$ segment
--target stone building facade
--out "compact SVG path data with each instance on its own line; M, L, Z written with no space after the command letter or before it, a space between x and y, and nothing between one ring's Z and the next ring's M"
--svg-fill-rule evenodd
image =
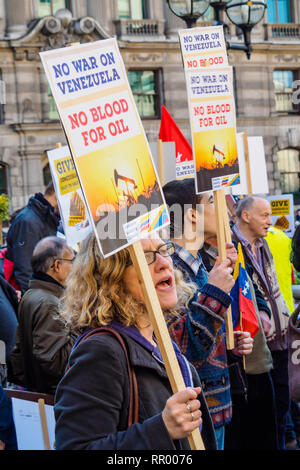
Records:
M0 0L0 76L2 87L0 110L0 191L6 191L11 198L11 211L18 209L27 203L28 197L37 191L43 190L49 177L46 150L54 148L57 142L66 142L47 83L39 55L40 51L61 47L74 42L88 42L116 36L142 117L145 130L150 142L158 139L161 104L165 105L185 135L190 140L186 90L177 32L178 28L185 28L185 23L170 12L165 0ZM300 2L296 0L287 0L286 18L278 9L277 0L268 0L269 8L264 19L253 29L252 36L253 52L249 61L243 51L228 50L229 62L234 68L237 121L237 129L252 135L262 135L264 139L268 173L270 193L292 192L299 193L300 161L300 120L297 87L297 81L300 77ZM238 29L228 21L230 40L239 43L243 42ZM205 17L198 24L210 24Z

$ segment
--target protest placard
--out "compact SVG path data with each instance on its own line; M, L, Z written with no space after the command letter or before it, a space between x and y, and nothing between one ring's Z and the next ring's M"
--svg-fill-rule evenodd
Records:
M128 81L124 64L119 51L116 39L113 38L41 53L42 61L70 147L81 188L88 207L91 224L96 234L103 255L107 256L127 246L144 234L162 227L168 223L168 214L150 150Z
M228 65L228 60L224 36L223 26L214 26L210 27L202 27L180 30L178 32L180 40L183 60L185 70L191 70L200 69L204 66L215 67L223 67Z
M18 450L54 450L55 434L55 419L53 406L47 404L40 406L38 402L16 398L11 398L14 423L16 431ZM45 439L45 434L47 435L47 439Z
M235 105L233 93L233 84L232 67L227 66L228 62L222 26L214 27L194 28L191 33L187 30L179 32L180 43L184 66L187 90L196 180L196 192L200 193L223 188L239 184L239 170L236 137L236 124ZM209 58L212 53L221 55L223 59L208 66L209 60L205 62L205 58Z
M201 71L186 72L186 78L189 102L190 118L193 146L194 162L196 174L196 192L201 193L206 191L215 190L239 184L239 170L236 140L236 125L235 106L233 94L232 67L220 69L206 68Z
M268 194L269 190L264 145L262 136L248 136L244 133L237 133L237 143L240 178L240 184L236 186L233 186L231 190L233 195L243 195Z
M294 233L295 228L294 215L294 207L293 194L284 194L280 195L271 195L267 197L271 207L271 218L273 225L285 232L288 236L292 237Z
M56 193L66 241L71 247L84 240L91 231L91 226L89 219L88 210L85 201L79 182L71 154L68 145L51 150L47 152L51 174Z

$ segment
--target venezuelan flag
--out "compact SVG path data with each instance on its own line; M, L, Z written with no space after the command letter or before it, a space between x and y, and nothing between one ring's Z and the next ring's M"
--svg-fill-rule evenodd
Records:
M241 330L250 332L252 339L259 330L259 325L256 312L251 293L249 281L245 267L245 262L240 242L238 245L238 255L236 264L233 275L234 280L236 281L234 286L230 293L233 300L231 305L232 309L233 330Z

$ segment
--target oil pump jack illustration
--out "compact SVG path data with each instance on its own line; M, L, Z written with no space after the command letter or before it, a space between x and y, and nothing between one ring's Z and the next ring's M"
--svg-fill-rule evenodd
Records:
M225 159L225 154L221 150L217 149L215 145L213 147L213 155L217 165L217 167L221 167L223 166L223 162Z
M119 185L119 181L123 181L125 183L126 187L126 193L123 189L123 196L126 198L127 202L128 207L129 206L135 203L136 203L136 195L135 197L134 192L138 187L134 179L119 174L115 168L114 173L114 182L117 189Z

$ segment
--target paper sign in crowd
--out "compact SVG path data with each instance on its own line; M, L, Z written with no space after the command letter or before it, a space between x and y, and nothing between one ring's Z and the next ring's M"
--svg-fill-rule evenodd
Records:
M49 164L56 193L66 240L70 247L84 240L91 231L91 226L89 219L88 210L82 192L74 165L72 157L68 146L64 146L47 152Z
M267 196L267 198L270 203L271 209L271 218L273 225L282 230L289 236L292 237L294 233L295 229L294 212L294 207L293 194L284 194L280 195Z
M162 228L168 223L169 217L146 137L128 81L125 67L119 51L116 39L114 38L60 49L47 51L40 54L51 89L67 138L82 191L89 213L89 219L98 239L100 248L104 256L108 256L132 243L145 233Z
M232 67L228 66L228 62L222 25L210 28L196 28L179 31L179 35L185 73L193 148L197 193L215 190L239 184L239 169L236 138L236 124L235 105L233 93L233 80Z
M240 177L240 184L233 186L230 189L233 195L263 195L269 193L269 189L267 171L265 155L264 144L262 136L247 136L249 156L248 154L249 162L249 166L247 169L246 161L243 134L238 132L237 137L237 144L239 165ZM248 188L247 175L248 170L250 173L251 189ZM257 171L258 167L260 171Z
M12 409L17 441L18 446L18 450L45 450L41 419L38 402L35 402L17 398L11 398L12 405ZM55 419L53 406L45 405L45 410L51 451L54 450L55 436Z

